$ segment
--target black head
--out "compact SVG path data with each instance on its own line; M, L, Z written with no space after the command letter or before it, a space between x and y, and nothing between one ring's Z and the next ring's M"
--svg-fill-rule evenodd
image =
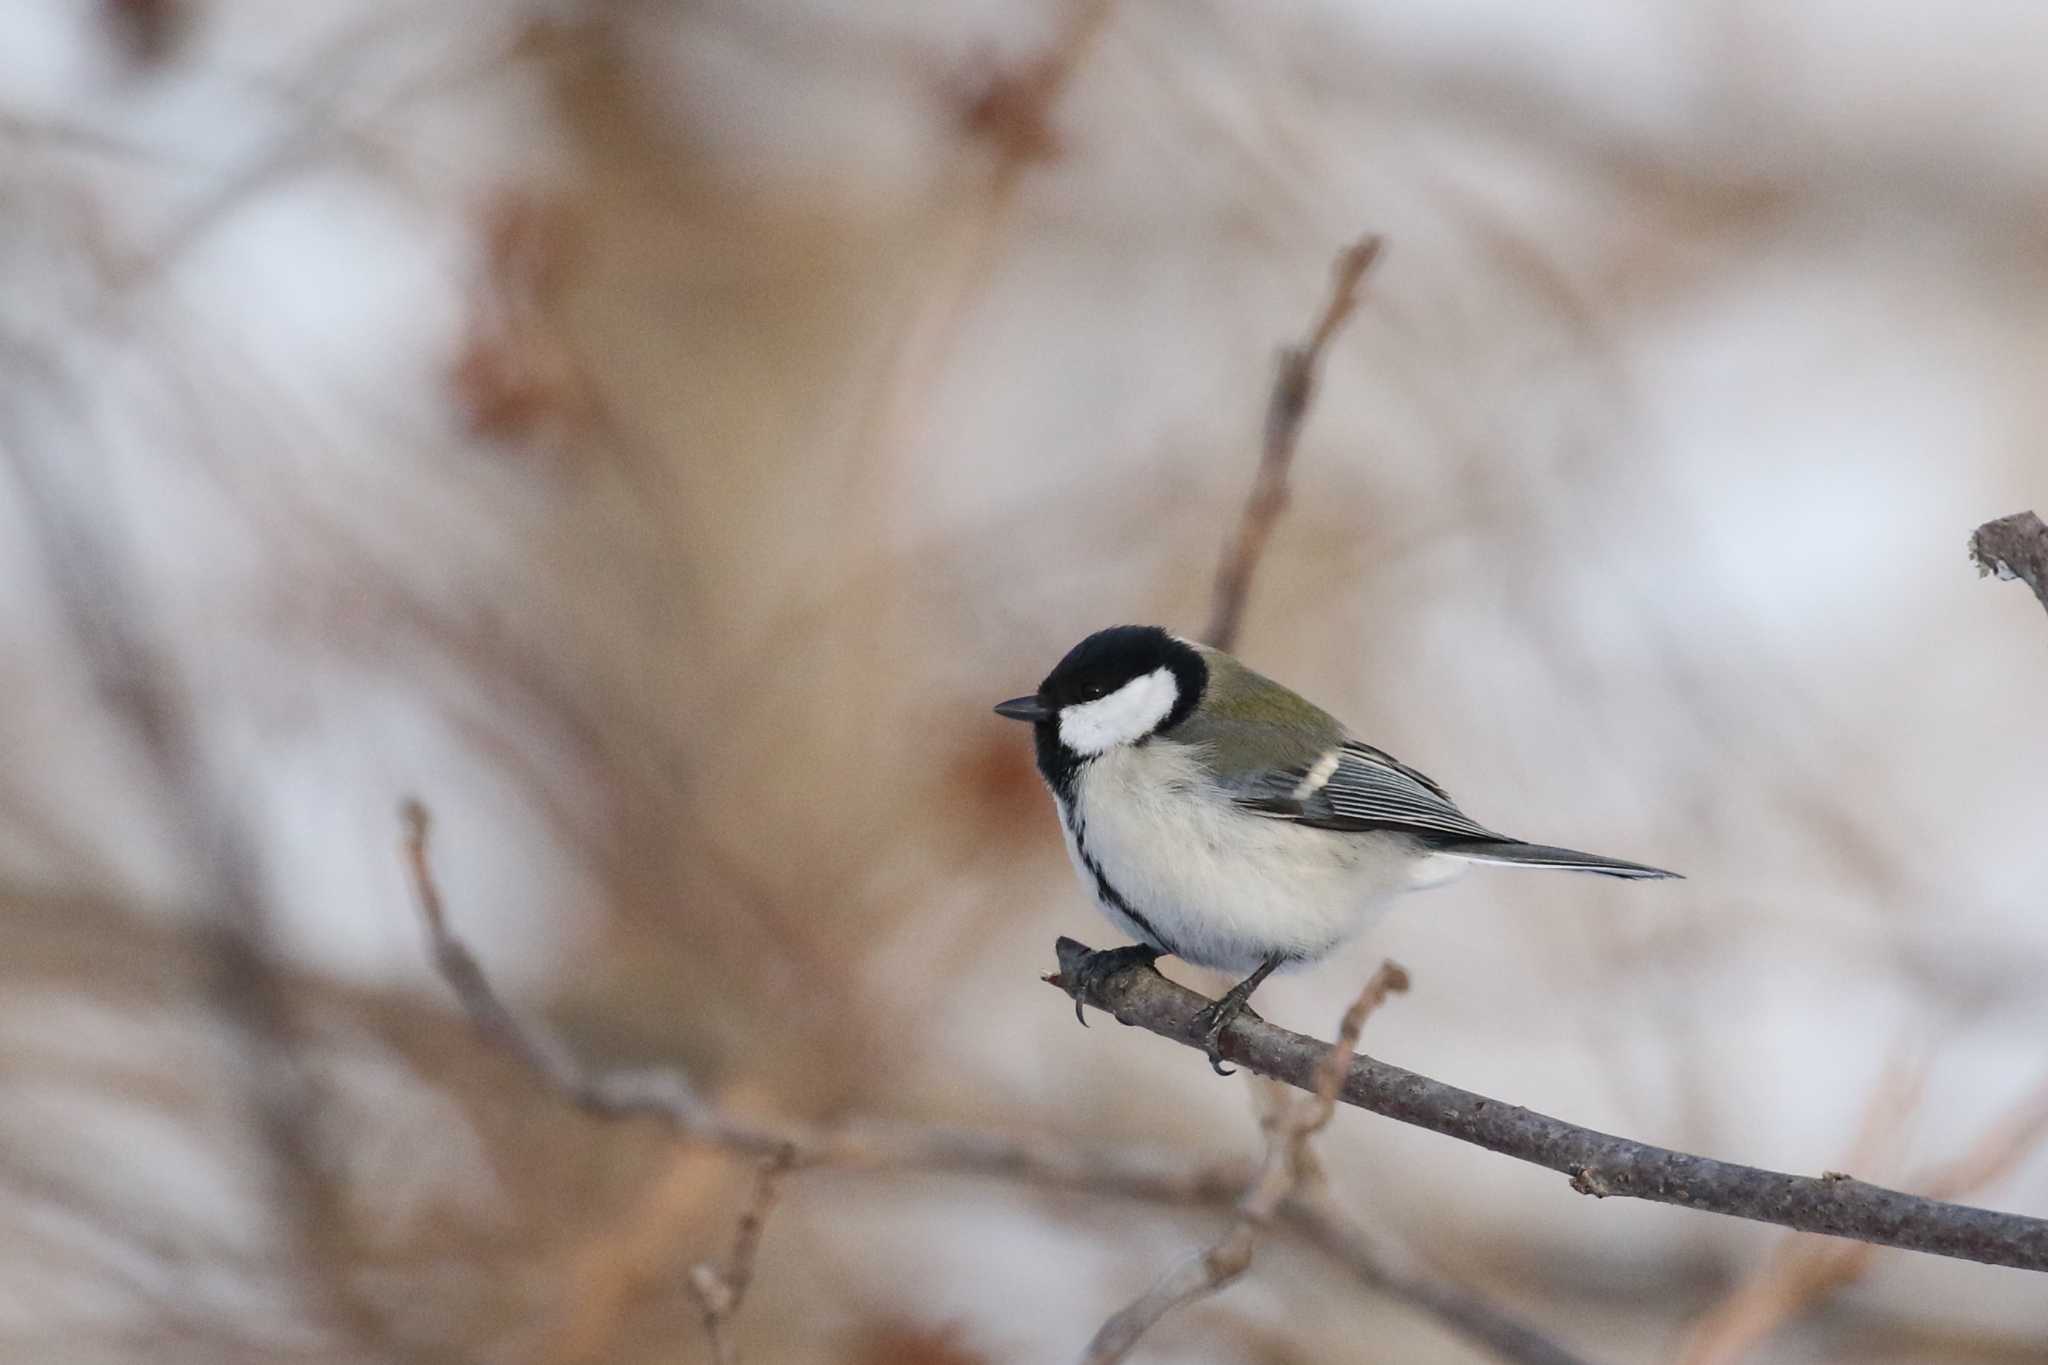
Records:
M1107 698L1132 683L1164 669L1173 681L1176 700L1170 710L1148 733L1170 729L1193 711L1207 682L1207 668L1198 651L1160 627L1127 625L1100 630L1075 645L1041 683L1036 698L1054 712Z
M1208 683L1208 668L1196 648L1156 626L1120 626L1099 631L1075 645L1043 681L1033 696L1013 699L996 707L999 714L1036 724L1041 766L1057 785L1056 767L1069 774L1073 765L1119 746L1136 743L1175 728L1193 712Z

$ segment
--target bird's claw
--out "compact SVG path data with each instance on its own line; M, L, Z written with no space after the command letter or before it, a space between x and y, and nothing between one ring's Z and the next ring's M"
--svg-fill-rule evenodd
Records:
M1065 982L1073 997L1077 1020L1087 1028L1083 1007L1084 998L1112 977L1132 966L1151 967L1160 954L1158 950L1143 944L1090 952L1065 973Z
M1221 1049L1222 1034L1240 1017L1247 1015L1256 1020L1261 1017L1250 1007L1245 998L1233 991L1203 1007L1194 1017L1193 1024L1199 1030L1203 1046L1213 1071L1220 1076L1235 1075L1235 1068L1224 1067Z

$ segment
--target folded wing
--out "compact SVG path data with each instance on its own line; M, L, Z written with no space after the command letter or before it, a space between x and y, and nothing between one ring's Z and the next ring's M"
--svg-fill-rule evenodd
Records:
M1348 741L1295 771L1269 773L1255 791L1249 791L1239 800L1246 808L1320 828L1351 831L1392 830L1443 838L1447 843L1462 840L1501 841L1504 837L1467 817L1436 782L1380 750L1357 741Z

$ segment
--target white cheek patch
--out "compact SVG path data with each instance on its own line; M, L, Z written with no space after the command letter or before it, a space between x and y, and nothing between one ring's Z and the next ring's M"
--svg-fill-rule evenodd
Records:
M1099 699L1062 708L1059 718L1059 735L1064 746L1077 754L1094 755L1122 745L1131 744L1151 734L1171 712L1179 699L1179 690L1171 669L1164 665Z

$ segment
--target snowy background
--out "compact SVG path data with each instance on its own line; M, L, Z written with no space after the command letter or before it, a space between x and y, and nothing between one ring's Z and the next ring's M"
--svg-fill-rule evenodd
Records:
M1079 1028L1043 974L1055 934L1111 941L1072 879L1021 733L989 714L1088 630L1124 619L1199 629L1216 560L1251 478L1274 353L1313 316L1338 248L1370 230L1389 242L1360 312L1333 350L1238 652L1443 782L1484 823L1685 871L1671 887L1486 871L1412 901L1341 958L1261 993L1267 1017L1322 1036L1383 954L1415 976L1366 1037L1383 1059L1594 1127L1755 1164L1897 1181L1960 1154L2040 1083L2048 958L2048 624L2021 588L1979 583L1963 551L1979 521L2047 501L2048 12L2031 5L1112 3L1093 28L1054 4L539 0L9 0L0 30L0 1356L42 1362L376 1359L308 1291L207 951L231 844L283 973L314 1091L338 1272L392 1351L489 1362L707 1359L685 1272L724 1246L749 1180L746 1164L578 1116L473 1041L427 963L398 853L400 799L429 802L450 910L503 987L600 1057L677 1061L737 1110L821 1119L872 1113L1255 1153L1248 1087L1137 1031ZM1056 1361L1218 1225L1214 1217L1081 1202L981 1180L819 1173L789 1183L737 1330L749 1361ZM1778 1244L1773 1229L1571 1193L1561 1177L1350 1111L1320 1141L1345 1206L1595 1360L1660 1360ZM2048 1353L2048 1300L2025 1274L1895 1253L1755 1347L1754 1361L2014 1361ZM1148 1336L1141 1360L1483 1360L1430 1321L1277 1244L1242 1282ZM146 691L180 699L182 763L166 765L91 645L95 619L146 643ZM1054 50L1072 61L1045 128L1019 125L999 99ZM2048 1213L2048 1154L2030 1153L1969 1199ZM1887 1104L1886 1141L1858 1152L1858 1128Z

